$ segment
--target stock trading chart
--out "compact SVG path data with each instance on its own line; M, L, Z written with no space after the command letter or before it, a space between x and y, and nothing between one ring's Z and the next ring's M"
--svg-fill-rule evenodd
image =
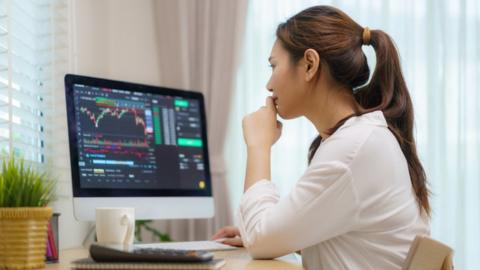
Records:
M74 92L78 152L81 186L87 188L113 188L164 189L201 189L205 188L204 156L200 114L198 101L166 96L124 90L75 85Z

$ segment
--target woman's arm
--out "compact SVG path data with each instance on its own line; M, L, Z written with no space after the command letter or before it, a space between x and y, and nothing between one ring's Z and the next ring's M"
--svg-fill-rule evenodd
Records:
M350 230L356 222L358 211L357 195L352 183L351 174L348 167L340 162L324 162L313 161L288 197L281 200L275 186L270 180L270 147L280 138L282 125L276 119L276 109L272 98L268 97L264 106L255 112L246 116L242 121L244 137L247 147L247 165L245 179L244 193L240 207L239 220L239 229L243 243L254 258L272 258L287 254L315 244Z
M270 147L247 147L247 163L245 180L244 187L244 192L248 190L252 185L263 179L271 180L270 160L271 152Z
M339 162L317 163L313 162L287 197L281 199L274 184L269 181L263 180L251 186L245 193L242 199L238 218L239 222L238 226L243 243L253 258L262 259L269 259L285 255L319 243L349 231L356 227L358 223L359 204L357 194L352 182L352 177L348 167Z
M265 105L255 112L245 116L242 122L244 138L247 146L247 163L244 186L244 191L247 191L250 186L263 179L271 179L270 164L271 146L277 141L281 135L282 125L276 118L277 111L272 98L271 97L267 97Z

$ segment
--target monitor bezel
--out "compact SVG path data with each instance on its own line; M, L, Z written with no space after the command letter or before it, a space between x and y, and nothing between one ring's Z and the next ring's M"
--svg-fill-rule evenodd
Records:
M211 177L208 148L207 131L207 124L205 110L204 97L202 93L193 91L129 82L72 74L65 74L65 91L70 157L73 196L76 197L171 197L212 197L212 192ZM80 185L80 179L78 161L78 144L76 118L74 102L74 84L81 84L91 86L125 90L164 95L193 99L199 100L200 114L202 125L202 132L205 177L205 189L116 189L94 188L82 188Z

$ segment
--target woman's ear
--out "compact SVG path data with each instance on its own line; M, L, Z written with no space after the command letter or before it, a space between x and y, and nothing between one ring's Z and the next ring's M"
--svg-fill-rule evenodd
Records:
M303 61L304 59L305 67L305 79L307 82L312 80L320 70L320 57L316 50L310 48L305 51Z

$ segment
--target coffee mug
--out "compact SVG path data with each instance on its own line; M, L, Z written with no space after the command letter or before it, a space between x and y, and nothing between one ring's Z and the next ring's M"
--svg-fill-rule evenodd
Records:
M123 207L111 208L101 207L103 208L96 208L96 234L98 243L107 244L114 244L129 245L133 244L135 224L134 212L134 208Z

